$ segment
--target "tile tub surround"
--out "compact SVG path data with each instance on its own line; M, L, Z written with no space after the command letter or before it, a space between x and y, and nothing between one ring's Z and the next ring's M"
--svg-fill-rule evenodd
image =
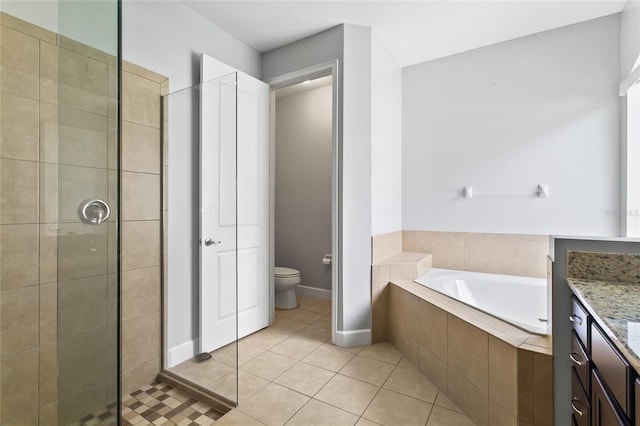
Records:
M550 336L531 335L521 330L411 281L399 281L389 286L389 340L408 360L416 365L438 388L442 390L478 425L516 424L525 425L548 425L553 423L553 372Z
M449 232L404 230L402 240L402 250L409 252L419 252L432 254L434 268L493 273L538 278L547 278L547 266L546 261L549 251L549 235L543 235Z

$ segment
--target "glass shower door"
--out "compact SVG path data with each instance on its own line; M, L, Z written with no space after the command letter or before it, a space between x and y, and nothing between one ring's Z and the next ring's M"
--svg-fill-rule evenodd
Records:
M118 85L119 67L118 48L119 26L119 1L111 0L91 2L58 2L59 33L57 51L57 102L50 112L58 117L56 160L47 167L44 185L51 186L51 193L57 192L57 312L58 424L63 425L79 422L102 424L116 424L119 418L119 252L119 154L118 150L119 96ZM54 233L53 226L45 232Z

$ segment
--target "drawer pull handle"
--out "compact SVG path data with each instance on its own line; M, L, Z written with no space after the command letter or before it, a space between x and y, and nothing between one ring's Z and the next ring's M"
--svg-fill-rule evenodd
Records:
M583 416L583 412L580 410L575 406L575 402L582 402L577 398L573 398L572 400L571 407L574 412L580 416Z
M584 362L577 359L575 355L578 355L578 353L574 352L572 352L569 356L572 361L578 366L583 366L584 364Z
M577 315L574 314L569 316L569 321L575 323L579 324L577 325L582 325L582 318Z

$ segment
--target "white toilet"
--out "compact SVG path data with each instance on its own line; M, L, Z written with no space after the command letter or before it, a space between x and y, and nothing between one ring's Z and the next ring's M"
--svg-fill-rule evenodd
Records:
M300 271L294 269L283 267L275 267L274 270L275 292L275 307L279 309L293 309L297 307L296 292L296 287L301 281Z

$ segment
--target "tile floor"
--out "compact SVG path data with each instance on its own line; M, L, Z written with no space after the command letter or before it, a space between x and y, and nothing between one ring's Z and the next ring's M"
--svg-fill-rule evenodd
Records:
M236 381L236 349L234 345L215 351L211 360L200 363L189 361L176 366L172 370L234 401L238 395L239 406L216 421L216 425L305 425L374 425L471 426L475 425L458 408L389 343L353 348L340 348L330 344L330 302L300 297L299 307L293 310L277 310L274 324L239 341L237 349L238 357L237 386Z
M162 382L156 381L150 385L137 390L123 399L121 426L144 425L151 425L168 426L172 425L185 426L204 426L211 425L227 411L227 407L215 407L199 402L189 395ZM83 423L88 426L93 423Z

